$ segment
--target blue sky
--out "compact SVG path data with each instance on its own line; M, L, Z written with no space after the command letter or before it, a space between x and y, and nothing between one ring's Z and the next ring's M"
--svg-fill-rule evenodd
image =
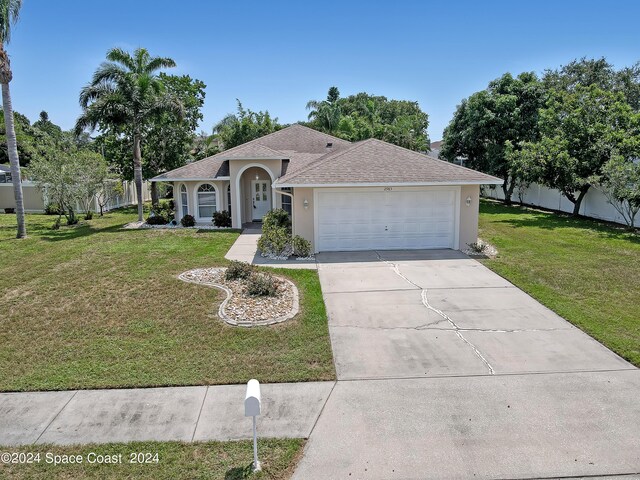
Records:
M142 45L154 55L170 56L179 64L173 73L190 75L207 83L202 129L209 131L215 122L234 109L236 97L253 110L267 109L284 124L307 118L306 101L324 98L329 87L336 84L343 96L362 91L398 99L416 100L430 116L430 139L439 140L459 101L485 86L491 80L506 72L537 71L556 67L578 57L607 57L617 68L640 61L640 1L510 1L430 2L376 1L310 2L245 1L85 0L26 0L9 48L15 77L11 85L14 108L34 121L41 110L47 110L52 121L71 129L80 110L77 101L80 88L87 82L109 48L116 46L132 49Z

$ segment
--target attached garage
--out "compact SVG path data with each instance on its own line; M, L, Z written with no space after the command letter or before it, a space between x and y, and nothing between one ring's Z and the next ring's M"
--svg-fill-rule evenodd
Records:
M388 187L344 189L337 188L315 189L315 242L317 251L349 251L379 249L414 249L457 248L458 238L460 187L420 187L414 188Z

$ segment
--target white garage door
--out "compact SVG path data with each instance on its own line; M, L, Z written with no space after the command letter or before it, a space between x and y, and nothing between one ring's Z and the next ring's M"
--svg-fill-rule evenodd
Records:
M316 203L318 251L340 251L353 250L455 248L456 206L457 189L426 188L419 190L393 190L389 191L319 190Z

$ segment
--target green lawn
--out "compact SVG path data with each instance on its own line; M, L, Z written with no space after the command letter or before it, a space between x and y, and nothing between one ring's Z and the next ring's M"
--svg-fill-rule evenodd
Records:
M258 441L259 457L262 468L261 472L253 474L251 466L253 457L251 441L227 442L212 442L188 444L177 442L136 442L125 444L108 444L61 447L48 445L34 445L22 447L0 447L0 451L13 453L26 452L40 453L39 463L23 464L0 464L0 478L10 478L14 480L61 480L84 479L116 480L128 478L156 480L207 479L241 480L249 478L253 480L263 479L282 480L290 478L302 452L304 439L266 439ZM139 464L129 464L130 454L140 452L158 454L157 463ZM58 456L81 455L83 461L79 464L55 465L47 462L47 452L51 461ZM96 460L97 456L88 456L92 453L120 461L124 463L106 464L87 463Z
M317 271L278 270L296 283L301 293L301 311L294 320L276 326L248 329L227 326L217 316L217 308L224 295L217 290L183 282L175 277L188 269L226 264L224 255L237 237L237 232L182 230L123 230L122 225L135 219L134 210L120 210L75 227L64 227L57 231L49 230L55 217L42 215L27 215L29 239L15 240L15 215L0 215L0 391L10 391L242 383L253 377L265 382L328 380L335 377L326 316Z
M640 367L640 236L610 224L514 206L510 208L492 201L482 201L480 209L480 237L497 247L499 254L497 258L484 260L485 265L504 277L635 365Z

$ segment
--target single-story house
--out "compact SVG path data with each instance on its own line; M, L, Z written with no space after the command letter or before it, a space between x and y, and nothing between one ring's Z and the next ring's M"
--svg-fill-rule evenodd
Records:
M479 188L482 184L502 184L500 179L379 140L371 139L353 143L297 124L155 177L152 181L173 182L177 221L187 214L193 215L198 223L211 223L213 212L224 209L231 213L233 228L240 228L248 222L259 221L271 208L283 208L291 214L293 233L310 240L314 252L351 250L448 248L461 249L477 240Z

